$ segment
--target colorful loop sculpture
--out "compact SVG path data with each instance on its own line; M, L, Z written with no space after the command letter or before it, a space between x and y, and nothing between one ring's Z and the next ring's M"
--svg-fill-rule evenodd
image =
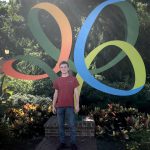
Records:
M146 77L145 65L140 55L136 49L131 45L134 45L137 39L139 30L139 24L137 16L134 8L129 3L124 0L106 0L106 1L97 6L89 15L82 26L78 36L75 44L74 55L74 64L69 58L70 54L72 45L72 32L70 24L67 18L63 12L59 8L54 5L50 3L40 3L36 5L30 10L28 18L28 24L30 28L32 33L46 53L50 56L57 62L55 67L53 69L44 62L37 57L29 56L18 56L10 60L6 61L3 65L2 69L5 74L12 77L27 80L37 80L45 78L50 77L52 81L59 77L55 74L59 72L59 64L63 59L69 62L71 70L77 74L77 78L80 83L80 93L84 81L86 82L94 88L109 94L117 95L122 96L126 96L134 94L140 91L143 87L145 83ZM84 58L85 44L89 33L96 19L103 9L108 6L112 4L120 8L125 17L127 24L127 33L126 42L117 40L104 43L100 45L96 48L90 52L86 58ZM132 89L127 91L125 90L121 90L110 87L96 80L93 75L99 73L103 72L109 69L115 65L122 60L127 55L133 66L135 74L135 83ZM41 9L46 11L53 16L60 29L62 41L61 46L61 50L58 49L52 44L44 33L38 19L38 14ZM90 65L99 52L104 48L111 45L121 48L122 52L121 52L114 58L108 63L100 68L88 71ZM27 75L19 72L12 67L13 63L18 59L30 62L30 63L38 66L44 70L46 74L40 75Z

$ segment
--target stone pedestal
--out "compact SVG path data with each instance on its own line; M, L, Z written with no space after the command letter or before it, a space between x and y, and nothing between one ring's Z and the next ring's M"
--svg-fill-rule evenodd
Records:
M95 123L93 119L85 118L87 117L82 117L81 120L77 120L76 128L77 134L77 136L95 136ZM58 136L58 129L57 118L54 116L52 117L46 122L44 126L45 130L45 136L47 137L54 136ZM68 136L70 135L69 127L67 123L65 123L65 135Z
M97 146L95 136L95 123L93 119L89 119L85 117L83 117L79 120L77 120L77 142L78 150L97 150ZM52 116L45 124L44 126L45 130L45 136L41 142L40 142L36 148L36 150L56 150L57 146L59 145L58 128L57 120L56 116ZM65 123L65 131L66 139L68 147L67 149L70 149L70 139L69 134L70 134L68 125L69 124Z

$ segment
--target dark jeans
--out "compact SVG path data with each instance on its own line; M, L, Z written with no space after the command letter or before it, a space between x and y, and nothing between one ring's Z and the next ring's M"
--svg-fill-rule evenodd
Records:
M65 121L65 117L66 117L68 125L69 125L70 131L70 136L71 144L76 144L76 130L75 119L75 115L74 108L72 107L61 107L57 108L57 116L59 128L59 133L60 141L61 143L65 143L65 131L64 127Z

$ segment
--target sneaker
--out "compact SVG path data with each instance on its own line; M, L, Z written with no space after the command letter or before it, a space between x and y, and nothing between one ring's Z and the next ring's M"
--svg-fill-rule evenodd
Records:
M75 144L71 144L71 150L78 150L77 145Z
M61 150L65 148L66 148L66 144L64 143L60 143L60 144L57 149L57 150Z

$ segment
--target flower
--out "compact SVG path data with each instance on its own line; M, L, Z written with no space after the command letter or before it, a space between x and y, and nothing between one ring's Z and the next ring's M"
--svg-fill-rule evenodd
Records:
M29 95L30 99L31 98L37 99L32 102L32 99L25 100L23 99L27 97L22 96L21 98L20 94L18 100L15 99L17 99L14 95L15 102L16 103L12 102L12 108L8 108L3 118L3 122L6 122L12 132L11 132L13 136L17 138L27 136L31 136L31 137L38 134L38 135L43 134L44 130L42 129L44 125L44 124L47 120L52 114L52 102L50 98L40 98L38 95L38 98L35 98L35 96Z
M102 135L100 136L108 135L114 137L118 137L118 136L122 137L127 140L128 138L129 140L129 136L128 134L132 132L135 132L142 129L150 129L150 116L149 114L145 115L144 113L140 113L136 108L131 108L133 107L128 108L124 107L119 104L114 104L114 103L112 104L108 104L108 108L104 109L96 109L93 115L95 121L96 127L96 135Z

